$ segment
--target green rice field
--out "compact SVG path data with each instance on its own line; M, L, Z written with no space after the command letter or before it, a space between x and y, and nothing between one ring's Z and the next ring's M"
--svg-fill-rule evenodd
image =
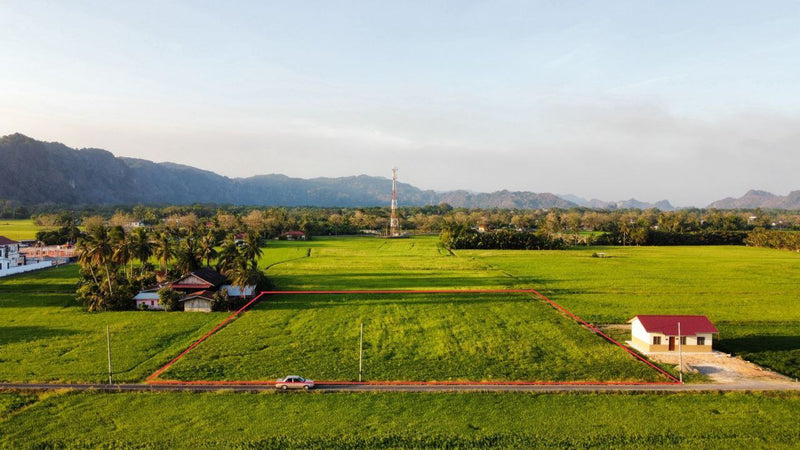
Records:
M794 394L572 394L474 393L288 394L236 394L220 392L203 394L181 393L73 393L50 395L30 405L24 396L0 393L0 406L17 405L21 410L0 421L0 445L9 448L303 448L325 449L400 448L720 448L796 448L800 435L796 414L800 406L800 395Z

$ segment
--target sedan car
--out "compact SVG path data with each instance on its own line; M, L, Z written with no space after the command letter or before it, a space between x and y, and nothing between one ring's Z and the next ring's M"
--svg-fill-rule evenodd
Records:
M314 383L313 380L306 379L302 377L295 375L290 375L280 379L278 379L276 383L276 389L286 390L291 389L303 389L308 390L314 387Z

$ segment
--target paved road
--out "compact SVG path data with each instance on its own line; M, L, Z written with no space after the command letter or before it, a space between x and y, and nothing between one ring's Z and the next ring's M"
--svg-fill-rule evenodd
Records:
M326 384L317 386L315 390L327 392L483 392L661 392L764 391L800 391L800 383L792 382L774 383L754 382L748 383L665 385L505 385L501 384L443 385L396 384L386 385L362 384ZM254 384L244 385L214 384L110 384L0 383L0 390L67 390L113 392L184 391L201 392L223 390L237 392L254 392L275 390L274 385L268 384L258 385Z

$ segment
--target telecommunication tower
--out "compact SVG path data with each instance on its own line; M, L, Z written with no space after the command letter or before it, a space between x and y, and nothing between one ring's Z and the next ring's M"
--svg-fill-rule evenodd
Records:
M392 170L392 192L391 207L390 230L390 236L399 236L399 220L397 216L397 197L396 186L397 172L398 168L394 167Z

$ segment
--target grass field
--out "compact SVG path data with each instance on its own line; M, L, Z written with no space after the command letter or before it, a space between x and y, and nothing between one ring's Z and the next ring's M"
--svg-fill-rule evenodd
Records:
M0 448L291 448L524 448L547 447L609 448L796 448L800 436L796 415L800 407L800 394L593 394L553 395L485 393L414 394L410 393L297 395L210 393L63 393L36 394L0 392ZM593 248L558 252L458 252L455 257L437 247L435 238L388 241L364 238L268 243L261 265L279 289L389 289L534 287L594 323L618 323L641 313L707 313L722 331L718 346L790 374L797 373L800 332L800 306L795 289L800 279L800 256L789 252L743 248L606 248L607 259L590 258ZM277 296L256 306L179 363L169 375L214 379L231 377L270 378L294 369L346 379L356 377L357 324L365 322L365 374L367 378L506 379L551 376L558 379L649 377L625 355L537 301L523 296L343 296ZM147 312L86 313L74 300L75 265L0 280L0 381L102 381L105 377L105 324L110 324L118 381L140 381L212 327L226 315ZM585 365L574 351L587 349L593 354ZM509 347L507 342L526 342L525 346Z
M28 219L0 219L0 236L4 236L12 240L35 239L37 231L49 230L55 228L40 227L33 223L33 221Z
M74 287L77 276L77 266L69 265L53 269L0 279L0 381L107 381L106 336L106 324L111 329L113 362L117 381L139 381L153 371L168 358L185 347L186 343L198 338L224 317L221 313L202 315L131 311L120 312L90 313L75 302Z
M800 283L800 254L779 250L738 247L718 246L714 247L645 247L581 248L565 251L524 252L520 251L462 251L458 254L483 264L490 269L502 270L522 285L535 286L552 299L562 304L586 320L597 323L622 323L637 314L706 314L721 330L715 347L743 356L794 377L800 377L800 298L796 288ZM605 251L607 258L592 258L590 254L599 250Z
M0 443L9 448L283 448L542 448L546 447L595 448L793 448L800 440L796 414L800 407L800 395L714 394L631 395L588 394L560 395L466 393L430 394L396 393L372 394L317 394L305 395L255 394L128 393L108 394L79 393L49 396L0 422Z
M171 367L162 377L186 380L270 380L289 373L301 373L322 380L357 380L359 325L365 323L364 374L368 380L413 380L638 381L663 381L667 379L621 350L580 327L532 295L514 294L463 294L385 295L289 295L269 297ZM489 288L513 287L515 282L498 270L488 270L472 259L455 257L440 248L435 237L397 240L363 239L337 239L270 245L266 254L267 261L274 259L273 251L287 260L268 271L278 290ZM288 258L290 248L299 249L300 257Z

